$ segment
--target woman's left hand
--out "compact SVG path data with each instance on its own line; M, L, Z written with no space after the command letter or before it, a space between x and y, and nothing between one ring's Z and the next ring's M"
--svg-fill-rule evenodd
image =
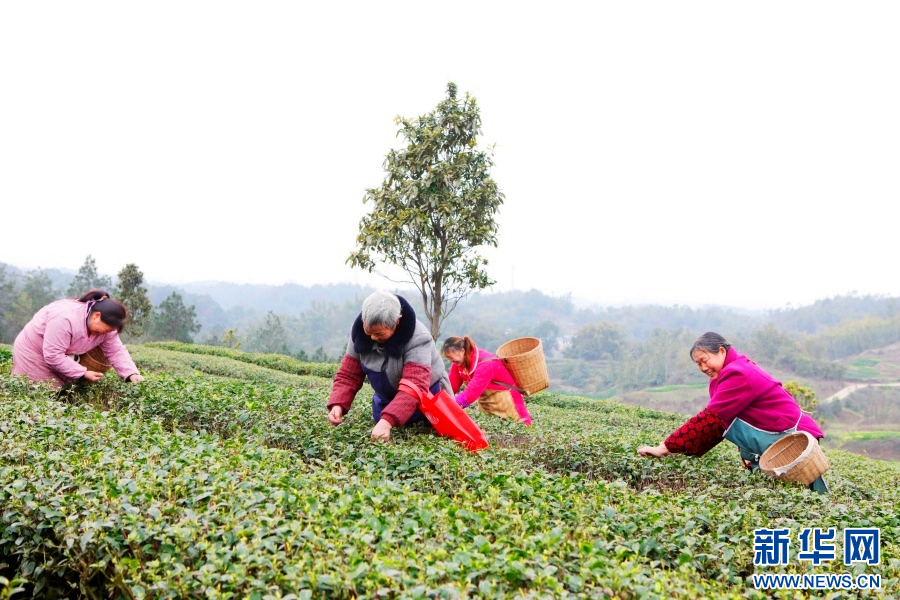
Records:
M373 429L371 435L371 441L389 441L390 437L391 425L386 419L380 419Z
M130 382L135 383L140 382L144 380L143 376L139 374L133 374L128 377L127 381Z

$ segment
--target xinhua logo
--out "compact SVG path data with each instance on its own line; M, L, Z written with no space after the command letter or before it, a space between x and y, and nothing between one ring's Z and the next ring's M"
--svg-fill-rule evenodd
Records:
M856 562L863 562L869 565L876 565L880 564L880 528L846 528L844 532L844 565L850 565Z

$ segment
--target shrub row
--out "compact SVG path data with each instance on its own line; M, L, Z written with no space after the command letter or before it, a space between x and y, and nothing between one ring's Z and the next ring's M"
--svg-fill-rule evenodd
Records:
M272 354L252 353L230 348L177 342L152 342L142 345L147 347L158 348L185 353L211 355L227 358L297 375L311 375L332 378L337 370L339 364L329 363L316 363L306 362L281 354Z

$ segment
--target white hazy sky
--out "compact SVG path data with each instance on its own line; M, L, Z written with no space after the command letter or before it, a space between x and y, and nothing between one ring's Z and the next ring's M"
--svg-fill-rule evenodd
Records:
M244 283L388 283L345 266L364 212L363 191L381 184L383 157L398 142L394 115L414 117L434 109L450 80L477 98L483 118L483 144L496 144L493 175L507 198L499 216L500 247L486 251L496 291L533 288L610 305L629 302L774 308L850 293L899 295L896 206L900 196L900 13L899 2L519 2L205 2L3 2L0 8L0 261L24 267L78 268L90 253L103 273L114 274L127 263L137 263L150 282L228 281Z

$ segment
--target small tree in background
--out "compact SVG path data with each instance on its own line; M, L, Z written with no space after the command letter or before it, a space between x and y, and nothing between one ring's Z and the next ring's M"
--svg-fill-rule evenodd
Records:
M287 345L287 333L283 324L279 316L270 310L265 316L264 320L250 336L249 342L254 352L290 354Z
M819 404L819 400L814 392L811 388L802 385L795 381L789 381L784 384L785 390L793 397L803 411L811 415L815 415Z
M571 344L564 352L565 357L578 358L586 360L598 360L608 356L613 359L618 358L625 344L625 336L617 324L605 321L598 323L589 323L581 327L572 338Z
M446 98L430 113L415 119L397 118L402 136L407 140L407 147L402 150L391 150L383 163L388 176L380 187L367 190L364 201L373 203L373 211L361 219L356 251L346 260L350 265L372 272L378 261L399 267L410 277L401 281L414 284L420 293L433 338L437 341L443 320L464 296L493 284L484 271L488 261L477 254L477 247L485 245L497 246L497 225L494 218L505 197L489 174L493 163L491 155L476 148L477 137L481 132L480 112L475 100L467 93L464 100L457 99L457 85L448 83Z
M17 297L16 286L16 280L14 276L8 272L7 264L0 264L0 343L8 343L13 341L15 336L12 333L13 326L12 322L13 312L13 305Z
M8 321L11 328L11 333L14 338L34 316L37 311L48 304L58 299L58 293L54 289L50 277L40 269L29 272L24 276L21 289L16 296L11 308Z
M224 347L235 349L241 349L242 343L238 337L237 328L229 328L223 334L220 342Z
M144 335L146 326L152 314L152 304L147 294L147 290L143 285L143 274L136 265L129 263L118 274L118 292L115 298L125 305L129 312L128 324L124 332L126 339L136 339Z
M110 278L106 276L101 276L97 271L95 259L89 254L80 269L73 279L67 290L66 295L71 298L79 297L91 289L100 289L112 293L112 282Z
M196 322L197 317L195 306L185 307L182 296L176 292L172 292L154 309L150 327L150 337L154 340L174 340L189 343L193 343L193 334L200 331L201 325Z

